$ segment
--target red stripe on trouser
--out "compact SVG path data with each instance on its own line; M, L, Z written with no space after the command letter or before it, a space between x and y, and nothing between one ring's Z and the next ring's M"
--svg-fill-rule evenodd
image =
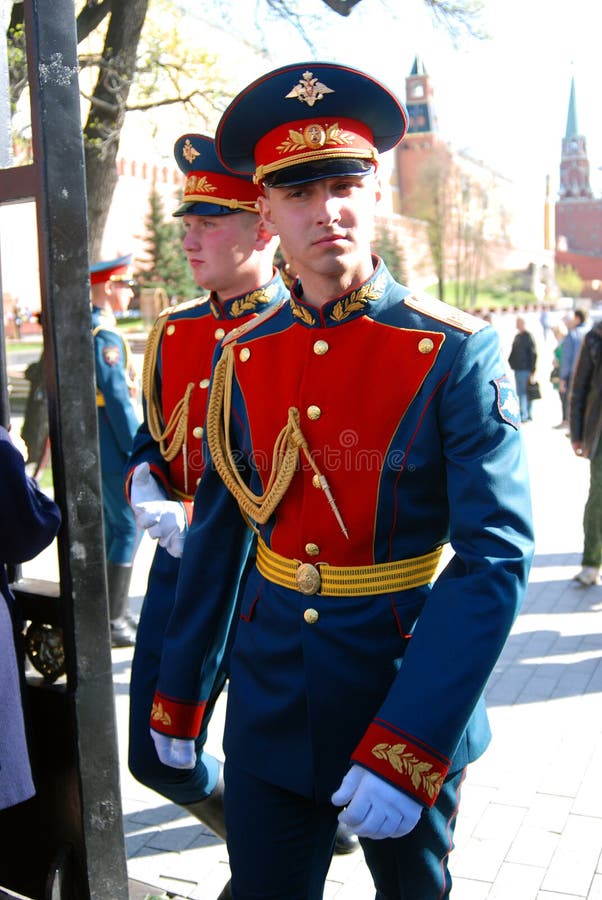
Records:
M460 796L462 785L466 776L467 767L465 767L462 772L462 776L456 790L456 801L454 809L447 823L446 829L449 839L449 844L447 853L442 857L441 862L442 888L438 900L444 897L447 886L446 879L446 862L453 848L452 824L458 813L460 801Z

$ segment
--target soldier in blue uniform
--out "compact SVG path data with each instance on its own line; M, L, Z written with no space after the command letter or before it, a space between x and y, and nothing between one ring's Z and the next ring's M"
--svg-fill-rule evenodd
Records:
M168 765L179 766L202 725L205 705L232 618L236 616L235 638L226 655L230 680L224 739L227 826L233 898L321 899L338 820L357 831L374 880L377 900L432 900L450 895L448 861L465 766L484 752L491 737L482 694L522 601L533 551L530 497L517 398L507 377L495 331L482 321L398 284L369 247L379 192L378 159L402 139L408 119L399 99L373 78L346 66L315 62L284 66L243 89L224 113L215 136L219 156L232 170L253 174L263 190L259 209L268 228L280 236L299 273L289 302L226 337L214 365L206 425L207 465L195 497L194 514L185 545L174 609L166 635L151 722L160 756ZM239 609L234 607L232 587L251 539L257 542L256 566L247 579Z
M183 200L174 215L182 218L185 230L183 246L199 286L211 291L209 296L163 310L147 340L143 374L144 420L138 431L128 465L127 487L137 520L158 542L151 567L136 640L130 687L129 768L138 780L180 805L225 839L221 763L203 750L210 713L196 742L196 767L186 773L163 765L156 755L148 725L158 673L164 632L173 604L184 538L192 512L194 493L203 470L202 439L212 356L223 336L283 298L287 292L272 263L278 241L261 225L256 204L258 191L251 178L231 175L217 159L212 138L188 133L177 140L174 147L175 160L186 177ZM211 709L224 684L224 674L218 673L211 695Z
M129 345L116 329L116 314L127 311L133 295L133 282L130 275L131 254L97 263L91 267L90 273L98 422L109 605L112 646L117 647L133 646L135 639L135 625L129 610L129 588L137 540L136 523L124 490L123 473L139 423L133 400L136 393L136 374Z

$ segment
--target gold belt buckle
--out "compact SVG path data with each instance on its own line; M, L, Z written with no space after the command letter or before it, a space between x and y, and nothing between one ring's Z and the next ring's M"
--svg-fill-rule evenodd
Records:
M321 585L321 577L318 569L310 563L301 563L295 573L295 581L300 592L306 595L313 595L317 593Z

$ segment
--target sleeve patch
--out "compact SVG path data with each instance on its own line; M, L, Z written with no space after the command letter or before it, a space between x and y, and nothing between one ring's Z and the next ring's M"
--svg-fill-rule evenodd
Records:
M517 395L507 375L494 380L496 395L497 408L502 419L517 429L520 427L520 407Z
M119 347L115 345L112 345L104 347L102 353L104 362L108 365L112 367L119 363L121 358L121 352Z

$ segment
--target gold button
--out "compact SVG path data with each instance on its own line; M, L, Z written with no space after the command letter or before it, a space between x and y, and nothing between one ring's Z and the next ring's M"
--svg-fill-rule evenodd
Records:
M219 328L215 330L214 335L215 339L217 340L221 340L225 335L225 331L223 328Z
M311 404L307 409L307 415L310 420L318 420L322 413L321 409L317 406Z
M169 335L173 334L176 330L176 326L174 324L170 324L167 326L166 333Z
M317 544L310 542L305 545L305 552L311 556L315 556L319 554L320 550Z
M308 563L301 563L295 574L295 581L300 592L306 595L311 595L316 594L320 587L321 581L320 573L316 567Z
M423 354L427 354L431 352L434 348L434 344L432 340L428 338L423 338L425 339L421 339L418 345L419 352Z
M196 426L193 430L193 436L196 438L202 438L203 434L203 428L200 426Z
M250 357L251 356L251 352L249 348L245 347L246 348L241 349L239 356L239 357L242 362L246 362Z
M315 488L320 489L322 487L319 476L316 473L312 478L312 484Z
M199 387L203 389L207 389L209 387L210 381L209 379L204 379L199 382Z
M304 613L304 619L306 623L310 624L314 624L318 621L319 617L318 611L313 608L307 608Z
M323 355L327 353L329 349L329 345L326 341L322 340L317 340L314 344L313 348L315 355Z

